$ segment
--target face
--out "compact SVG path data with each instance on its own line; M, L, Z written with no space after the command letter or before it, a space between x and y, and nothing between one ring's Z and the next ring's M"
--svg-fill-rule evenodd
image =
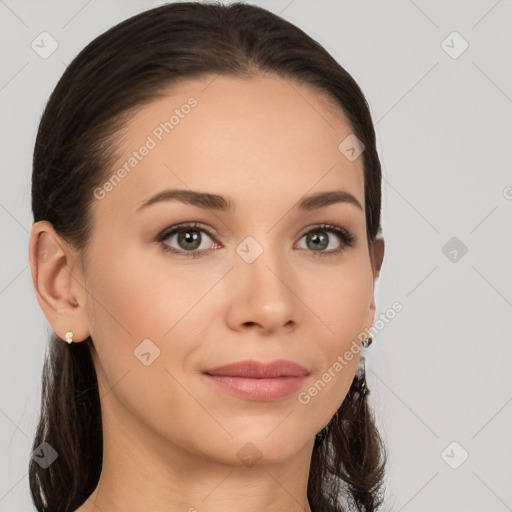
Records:
M373 274L366 237L363 167L362 157L350 161L337 147L352 131L348 122L332 110L317 91L270 76L243 80L220 77L186 82L137 111L127 124L111 174L96 190L92 206L94 224L82 278L87 291L83 316L94 345L93 355L102 394L109 393L108 405L120 428L135 424L144 432L151 432L171 445L208 458L236 464L240 447L252 442L265 461L285 459L311 441L339 408L352 382L359 356L357 350L350 361L343 357L358 341L359 334L374 325ZM292 390L279 383L280 394L238 395L224 388L203 372L223 365L246 360L265 362L288 360L303 366L308 373ZM312 195L341 192L342 201L299 204ZM167 191L201 192L223 198L188 195L188 199Z

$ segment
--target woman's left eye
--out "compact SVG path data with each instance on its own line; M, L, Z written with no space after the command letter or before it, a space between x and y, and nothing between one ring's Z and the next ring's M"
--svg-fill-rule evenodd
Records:
M336 226L326 224L322 224L311 229L302 236L301 239L306 237L306 244L312 244L308 248L313 247L314 256L325 256L337 254L345 249L353 246L356 240L353 235L343 228ZM339 246L328 249L332 238L331 234L334 234L338 241Z
M161 244L163 251L190 257L199 257L205 255L211 247L211 241L206 247L202 247L203 237L204 233L208 238L213 239L215 245L222 247L215 241L215 237L207 229L196 223L173 226L158 235L157 239ZM342 227L325 224L321 224L312 228L301 236L300 240L306 239L306 249L310 249L314 256L326 256L340 253L345 249L353 246L356 240L355 237ZM334 247L331 246L332 238L333 233L338 240L338 245ZM172 247L170 244L173 238L178 245L178 248Z

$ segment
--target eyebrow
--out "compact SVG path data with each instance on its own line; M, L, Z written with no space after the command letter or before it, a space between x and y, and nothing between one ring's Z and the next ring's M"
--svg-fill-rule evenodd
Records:
M233 212L235 206L233 201L220 195L189 190L169 189L158 193L152 196L141 204L135 211L139 211L159 202L177 201L199 207L208 210L214 210L224 212ZM350 204L363 211L365 211L358 200L349 192L342 190L335 190L333 191L321 192L302 198L294 208L299 211L304 212L326 207L333 204L340 203Z

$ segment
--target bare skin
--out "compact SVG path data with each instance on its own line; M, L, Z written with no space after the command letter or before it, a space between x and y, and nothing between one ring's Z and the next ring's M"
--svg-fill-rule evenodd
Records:
M112 175L151 137L156 143L120 181L92 199L94 226L82 269L77 252L60 238L47 221L35 223L31 233L31 266L36 296L51 326L62 339L72 329L76 343L91 336L94 362L99 379L104 435L103 469L97 488L77 512L124 512L149 510L153 512L308 511L307 485L315 434L329 422L347 394L360 358L357 354L307 405L297 400L300 392L307 391L375 320L374 283L379 274L385 249L382 241L375 246L373 267L367 246L362 156L350 162L337 147L352 131L346 119L334 112L316 91L275 77L263 76L250 80L220 77L188 81L138 111L129 121ZM208 382L202 371L246 358L265 362L281 359L296 361L311 371L302 389L278 400L257 401L229 394ZM161 201L136 211L148 198L166 189L192 190L226 196L234 203L234 211L214 211L176 201ZM306 195L336 190L348 191L363 207L342 201L309 211L296 211L293 206ZM200 222L198 248L192 249L173 234L161 243L155 239L165 228L186 222ZM236 249L248 236L264 251L249 264ZM180 108L179 122L159 140L153 131ZM145 339L153 358L157 346L161 353L147 366L133 353ZM355 239L352 247L317 223L344 227ZM312 229L327 242L319 251L306 235ZM198 102L192 109L181 108L191 96ZM258 461L247 465L247 452ZM185 253L200 252L202 257L189 257ZM258 246L241 245L249 253ZM162 251L165 245L181 254ZM46 250L47 259L35 255Z

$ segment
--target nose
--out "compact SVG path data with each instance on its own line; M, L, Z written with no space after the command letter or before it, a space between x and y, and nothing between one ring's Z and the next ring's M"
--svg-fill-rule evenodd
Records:
M301 320L301 302L294 288L298 288L298 280L294 271L285 260L285 256L266 248L255 260L250 263L243 258L235 254L235 267L230 274L229 306L227 320L231 328L239 331L256 330L262 334L267 335L283 329L288 332L294 330Z

